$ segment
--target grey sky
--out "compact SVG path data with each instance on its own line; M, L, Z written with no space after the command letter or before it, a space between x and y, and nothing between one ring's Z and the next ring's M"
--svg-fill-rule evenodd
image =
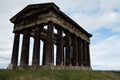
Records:
M13 39L13 34L12 32L13 28L13 24L8 20L12 17L26 6L29 4L32 4L46 2L53 2L59 6L61 10L79 24L85 29L89 32L93 34L93 36L91 39L91 61L93 69L107 69L120 70L120 47L120 41L119 43L120 37L120 4L119 6L120 0L78 0L72 1L74 0L0 0L0 19L1 17L0 24L0 38L1 36L0 43L0 68L6 68L10 62L11 55L12 51Z

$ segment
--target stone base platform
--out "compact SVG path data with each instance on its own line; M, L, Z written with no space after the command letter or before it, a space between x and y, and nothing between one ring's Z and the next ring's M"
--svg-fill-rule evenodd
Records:
M47 65L41 66L28 66L26 67L16 66L14 69L13 65L8 68L10 70L17 69L22 70L26 69L30 69L34 70L34 69L47 70L59 70L66 69L79 70L92 70L92 68L91 67L77 66L51 66Z

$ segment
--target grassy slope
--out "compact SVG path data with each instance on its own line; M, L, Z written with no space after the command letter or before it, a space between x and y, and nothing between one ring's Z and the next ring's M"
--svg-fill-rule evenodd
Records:
M108 71L91 71L75 70L12 70L14 71L6 70L1 70L0 73L0 80L120 80L120 72Z

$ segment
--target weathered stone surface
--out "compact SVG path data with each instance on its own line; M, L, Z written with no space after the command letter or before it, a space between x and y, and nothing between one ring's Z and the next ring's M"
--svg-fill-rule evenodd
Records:
M7 68L9 70L13 70L14 69L14 65L11 63L10 63Z
M34 42L33 53L33 57L32 66L34 67L38 67L40 62L39 59L40 61L40 38L41 32L40 28L36 27L35 30Z
M64 65L62 64L63 60L63 43L62 32L62 28L58 27L57 30L58 31L57 36L57 54L56 61L56 65Z
M90 68L90 53L89 48L90 38L92 35L90 34L75 22L61 11L54 3L46 3L44 4L37 4L29 5L12 18L10 19L13 24L14 22L14 28L13 32L15 33L13 49L10 67L8 68L13 69L17 68L22 69L26 68L29 69L73 69L80 69L85 67L86 68ZM33 37L34 41L33 50L32 62L32 66L29 65L29 63L31 59L29 59L29 53L30 41L30 37ZM23 39L21 53L21 59L18 61L19 43L21 33L22 35L23 33ZM40 65L40 53L41 55L40 51L44 52L43 53L42 60L42 65ZM40 43L41 39L43 42L43 50L39 50L42 49L40 46L41 45ZM54 58L56 58L56 65L53 64L55 64L54 61L55 61ZM56 45L56 49L58 49L55 51L54 45ZM20 63L20 66L18 66L18 62L21 62ZM47 29L44 28L44 26L47 26ZM55 33L54 28L56 28L56 32ZM56 56L54 55L56 52Z
M29 31L28 30L24 30L23 33L23 41L22 46L21 57L20 66L24 68L27 68L28 67L29 57L29 48L30 40Z
M65 41L66 45L66 50L65 61L65 65L68 66L71 64L71 50L72 52L71 47L71 33L70 32L66 32L66 43Z
M12 54L11 63L13 64L13 68L15 65L15 68L18 64L18 59L19 47L20 34L19 33L15 33L14 38L13 50Z

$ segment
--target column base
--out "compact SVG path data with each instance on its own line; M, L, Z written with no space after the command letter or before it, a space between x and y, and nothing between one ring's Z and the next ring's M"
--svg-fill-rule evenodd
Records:
M13 70L19 67L15 64L11 63L10 62L7 68L9 70Z
M10 62L7 68L9 70L13 70L14 69L14 65L11 63Z

